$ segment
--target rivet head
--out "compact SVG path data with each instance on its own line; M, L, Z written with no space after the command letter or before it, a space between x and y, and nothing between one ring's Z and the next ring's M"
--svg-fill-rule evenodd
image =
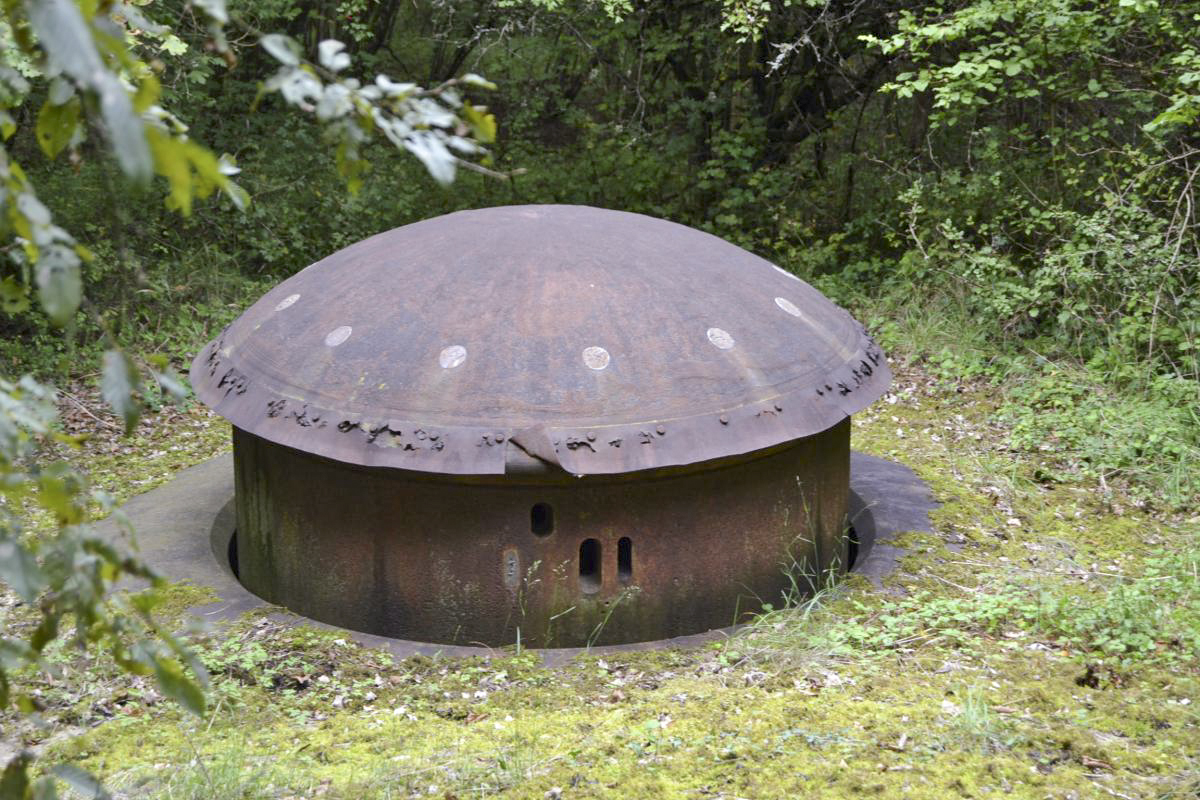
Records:
M666 428L662 425L658 425L656 428L656 432L659 436L663 436L666 432Z
M778 412L782 412L783 409L781 404L779 403L775 403L774 406L774 410Z
M714 327L707 330L707 337L711 343L719 349L726 350L733 348L735 343L734 338L725 330Z
M605 369L610 363L610 354L604 348L596 346L586 347L582 352L582 359L585 365L590 369L599 371Z
M597 438L594 432L589 431L586 435L587 440L590 442L594 442Z
M443 349L439 355L439 364L444 369L453 369L465 362L467 356L467 352L466 348L460 345L452 345Z
M300 299L300 294L296 293L297 294L292 294L280 301L275 307L275 311L281 311L291 306Z
M784 276L794 281L799 281L800 279L795 275L774 264L770 265L779 273Z
M720 423L723 425L728 425L729 421L729 416L725 414L721 414L719 418Z
M330 347L336 347L343 343L350 337L353 329L349 326L341 326L329 332L325 338L325 344Z
M496 433L493 437L497 443L503 443L505 440L505 435L502 433Z
M789 300L783 297L775 297L775 303L780 309L795 317L801 317L803 312L793 303Z

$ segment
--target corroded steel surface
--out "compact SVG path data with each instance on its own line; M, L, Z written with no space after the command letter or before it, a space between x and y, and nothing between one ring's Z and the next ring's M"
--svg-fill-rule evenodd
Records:
M859 324L806 283L732 244L694 229L641 215L574 206L518 206L460 212L396 229L339 251L273 288L196 357L190 376L199 397L240 428L269 441L351 464L460 475L510 474L548 466L578 475L609 474L695 463L748 453L826 430L880 396L891 378L881 352Z
M319 620L374 634L451 644L523 645L536 647L579 646L659 639L733 625L768 602L776 605L795 577L803 588L810 577L845 568L843 530L849 482L849 421L844 421L822 433L747 456L635 475L451 478L410 471L353 467L275 444L235 428L238 568L242 583L263 598ZM598 547L594 576L581 561L582 544L592 538ZM622 570L620 540L629 539L628 560ZM552 524L544 526L546 508L551 509Z

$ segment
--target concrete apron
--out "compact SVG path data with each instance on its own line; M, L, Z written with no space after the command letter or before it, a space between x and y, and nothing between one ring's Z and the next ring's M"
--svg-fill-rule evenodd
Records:
M398 659L416 654L462 657L500 655L500 651L490 648L435 644L379 636L343 629L302 617L266 602L242 587L230 568L227 553L235 525L233 457L227 453L185 470L164 485L129 500L122 509L135 532L136 549L143 561L167 579L212 589L220 600L190 609L202 620L214 624L234 619L247 611L268 611L274 621L287 625L309 625L341 632L364 646L389 649ZM851 453L850 517L860 544L853 572L863 575L880 589L882 578L892 572L905 551L892 543L900 532L932 532L928 513L938 506L926 484L902 464L855 452ZM606 654L671 647L695 646L730 636L737 626L674 638L600 647L547 649L537 651L547 665L562 664L583 653ZM122 537L122 526L112 516L96 525L100 535L115 540Z

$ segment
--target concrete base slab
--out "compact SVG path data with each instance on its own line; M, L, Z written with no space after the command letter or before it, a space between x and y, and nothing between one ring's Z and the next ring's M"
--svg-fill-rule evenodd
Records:
M135 497L123 506L124 515L136 530L136 540L142 560L166 578L212 589L220 601L193 609L197 616L213 623L229 620L251 610L265 610L284 624L308 624L332 630L344 630L290 613L253 595L239 583L228 562L229 545L235 529L233 456L226 454L182 471L167 484ZM853 569L881 588L881 579L893 570L904 551L892 544L896 535L906 532L932 532L928 513L938 506L927 485L903 464L855 452L851 456L850 517L860 544ZM700 645L732 634L734 627L670 639L591 648L563 648L537 651L547 664L559 664L585 652L597 654ZM497 651L491 648L424 643L345 630L345 635L366 646L386 648L399 658L417 654L463 657L496 655ZM97 525L101 535L118 538L122 530L119 521L111 517Z

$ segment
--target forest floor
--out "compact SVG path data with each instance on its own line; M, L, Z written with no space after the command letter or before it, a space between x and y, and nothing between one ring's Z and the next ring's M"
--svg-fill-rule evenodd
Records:
M54 655L65 670L57 678L33 677L43 710L38 723L0 716L0 747L35 746L46 765L69 760L98 774L117 798L250 798L750 798L837 797L1197 798L1200 789L1200 517L1158 509L1113 487L1069 482L1062 471L1010 449L992 388L944 381L901 365L891 393L853 420L854 449L906 463L928 482L941 506L933 515L934 533L903 536L908 554L879 591L855 575L803 606L769 613L732 638L694 649L582 657L561 668L544 668L533 653L498 653L493 659L394 658L322 629L283 626L258 613L192 639L212 674L209 715L197 718L156 694L152 684L66 650ZM92 390L80 385L61 401L66 424L96 434L75 458L101 487L127 499L228 448L229 426L200 407L149 414L133 437L121 438ZM166 589L163 613L177 626L205 590L179 584ZM0 615L18 627L22 614L8 603Z

